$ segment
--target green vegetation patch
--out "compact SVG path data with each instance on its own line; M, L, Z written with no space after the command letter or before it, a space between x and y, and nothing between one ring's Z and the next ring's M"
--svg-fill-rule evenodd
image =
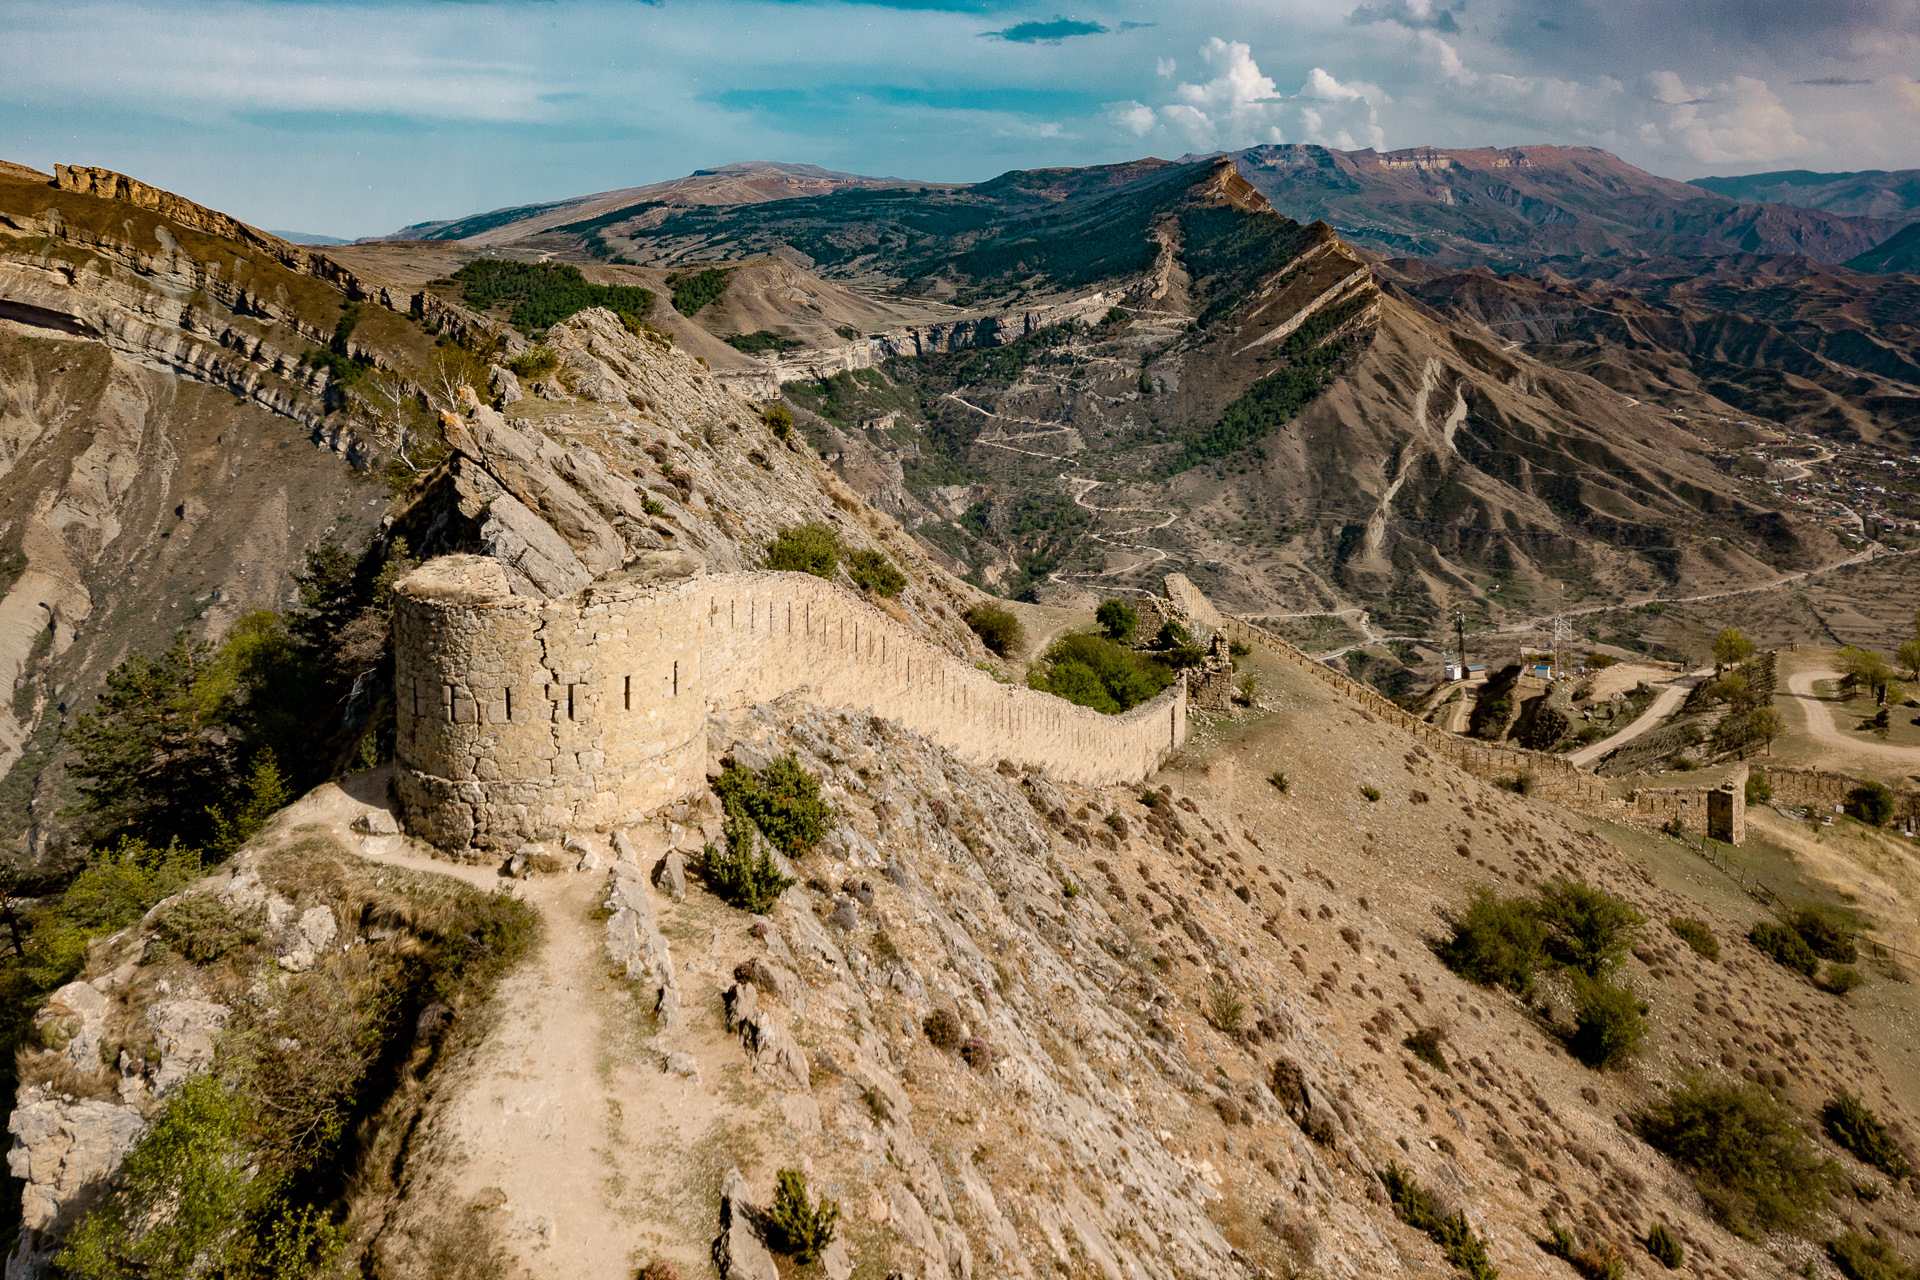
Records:
M1605 1069L1619 1065L1639 1050L1646 1034L1646 1007L1636 994L1625 988L1596 980L1576 971L1573 977L1575 1024L1567 1045L1573 1056L1593 1069Z
M804 1172L794 1169L778 1170L775 1200L768 1218L770 1243L778 1250L791 1256L796 1265L805 1266L817 1261L833 1240L840 1215L839 1203L823 1195L816 1201L810 1199Z
M725 291L733 270L709 267L695 273L668 276L668 282L672 287L672 304L675 310L688 317L694 316L704 307L720 298Z
M836 531L824 524L811 522L783 530L768 547L766 565L769 570L796 571L827 579L834 576L845 549Z
M1056 640L1028 676L1029 687L1054 694L1066 700L1108 714L1118 714L1152 698L1173 682L1175 672L1163 663L1119 645L1105 636L1093 633L1073 633Z
M1684 941L1697 954L1710 961L1718 962L1720 951L1717 939L1705 922L1689 917L1674 917L1669 922L1669 928Z
M1293 346L1321 317L1317 317L1291 335L1283 346L1283 354L1290 358L1287 366L1259 379L1226 409L1219 421L1209 428L1184 435L1182 450L1168 466L1172 475L1214 459L1225 457L1259 442L1275 429L1293 418L1337 377L1345 355L1354 344L1349 338L1301 349Z
M857 587L883 597L897 597L907 585L907 578L883 553L871 550L858 550L850 553L847 558L848 574Z
M752 333L728 335L724 340L736 349L749 354L758 354L769 351L779 354L805 346L803 342L766 330L760 330Z
M1884 1240L1851 1230L1826 1244L1827 1256L1848 1280L1916 1280L1920 1275L1920 1269L1912 1265Z
M1531 903L1522 899L1501 899L1488 888L1479 889L1466 909L1449 920L1453 934L1436 948L1443 962L1461 976L1485 986L1501 986L1520 994L1531 993L1535 974L1546 961L1546 931Z
M1380 1178L1402 1221L1426 1234L1439 1245L1447 1261L1471 1280L1497 1280L1499 1273L1488 1258L1485 1243L1473 1231L1463 1211L1446 1212L1431 1193L1421 1186L1411 1173L1391 1162Z
M725 849L706 846L706 878L716 893L731 904L757 914L764 913L795 880L784 874L766 849L754 850L754 831L758 830L773 848L796 860L812 849L831 827L834 815L820 794L818 780L799 766L796 757L789 755L777 759L760 775L730 762L713 785L724 812Z
M1885 1123L1857 1097L1841 1090L1822 1107L1821 1120L1824 1130L1833 1141L1862 1161L1896 1180L1906 1178L1912 1170L1911 1163Z
M509 305L508 323L525 334L539 332L585 309L596 306L642 316L650 312L654 301L653 291L637 286L606 286L589 283L577 267L557 262L524 263L481 258L465 265L450 277L462 285L466 304L484 312Z
M1822 1159L1806 1136L1792 1107L1756 1085L1690 1076L1639 1117L1639 1129L1647 1141L1686 1170L1714 1215L1731 1230L1750 1239L1758 1232L1796 1226L1807 1220L1824 1202L1835 1172L1830 1162Z
M1819 966L1819 958L1797 931L1770 921L1763 921L1753 926L1748 935L1750 942L1777 962L1812 978Z
M1005 658L1023 642L1024 630L1017 616L1003 607L983 604L971 608L964 619L989 650Z

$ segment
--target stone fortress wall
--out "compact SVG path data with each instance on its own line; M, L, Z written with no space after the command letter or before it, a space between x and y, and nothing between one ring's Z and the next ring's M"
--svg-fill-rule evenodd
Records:
M840 586L800 573L613 575L561 599L511 595L503 566L482 556L448 556L431 561L397 585L395 619L397 727L395 785L410 830L445 849L498 852L569 830L626 824L703 786L707 777L709 715L793 695L821 707L853 709L899 721L968 760L1040 768L1065 781L1091 786L1136 782L1150 775L1187 736L1186 691L1182 682L1122 716L1108 716L1023 687L1007 685L927 642Z

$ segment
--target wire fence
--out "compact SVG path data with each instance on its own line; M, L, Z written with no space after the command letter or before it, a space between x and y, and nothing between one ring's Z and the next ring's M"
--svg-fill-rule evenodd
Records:
M1683 829L1675 838L1732 881L1748 896L1769 910L1784 924L1789 923L1795 907L1777 891L1715 848L1719 842ZM1920 956L1872 939L1855 935L1854 942L1859 951L1896 967L1903 961L1920 965Z

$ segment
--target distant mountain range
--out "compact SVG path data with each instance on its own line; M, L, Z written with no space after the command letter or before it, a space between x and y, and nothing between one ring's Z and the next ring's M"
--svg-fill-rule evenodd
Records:
M1281 212L1303 223L1322 219L1357 248L1457 268L1485 265L1504 270L1609 257L1686 257L1729 253L1802 254L1819 263L1875 262L1870 253L1920 215L1920 171L1819 174L1802 171L1684 182L1653 175L1597 148L1560 146L1342 151L1311 144L1265 145L1229 153L1244 177ZM660 264L700 250L698 228L723 209L892 191L882 205L923 192L989 192L1049 170L1024 171L972 185L919 183L774 162L738 162L667 182L409 226L385 239L452 241L497 248L545 236L543 251L584 244L592 256ZM818 214L830 223L837 219L827 206L793 206L759 220L799 235L790 245L812 262L829 263L861 255L808 250L796 226ZM1184 156L1174 164L1191 165L1218 159L1217 154ZM770 231L754 249L770 252L782 234Z
M352 243L350 240L305 232L278 230L269 230L268 233L294 244L321 246L337 246Z
M412 224L378 240L461 240L478 245L506 244L564 224L602 217L623 209L648 206L749 204L828 194L836 191L938 185L844 173L807 164L743 161L700 170L686 177L641 186L532 205L504 208L461 218Z
M1811 209L1898 219L1920 217L1920 168L1894 171L1874 170L1844 173L1822 173L1804 170L1779 171L1734 177L1710 177L1691 180L1691 184L1738 201L1786 204Z

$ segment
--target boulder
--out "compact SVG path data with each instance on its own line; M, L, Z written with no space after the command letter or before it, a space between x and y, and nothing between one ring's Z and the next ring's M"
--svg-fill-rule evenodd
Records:
M684 856L677 849L666 855L656 866L653 878L655 886L677 901L685 901L687 889Z
M396 818L390 811L383 809L372 809L356 818L352 824L352 830L361 834L373 836L387 836L400 834L400 827Z
M721 1233L714 1243L713 1256L722 1280L779 1280L779 1274L773 1258L754 1224L754 1212L746 1181L737 1168L729 1168L723 1179L721 1191Z

